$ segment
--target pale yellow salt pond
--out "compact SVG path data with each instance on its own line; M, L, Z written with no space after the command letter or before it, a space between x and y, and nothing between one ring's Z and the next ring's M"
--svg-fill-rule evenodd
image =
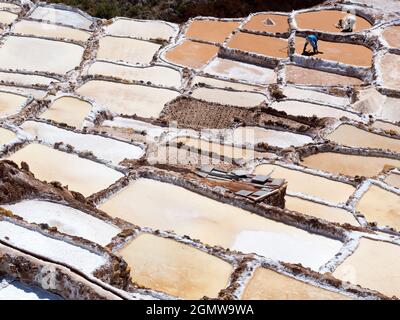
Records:
M266 88L260 86L256 86L240 83L227 81L214 78L199 76L195 76L192 80L191 84L194 86L198 84L206 84L206 85L222 89L229 89L227 88L243 91L266 91Z
M391 123L386 122L382 121L377 121L373 123L372 126L374 128L386 131L392 131L400 135L400 127Z
M254 252L260 255L274 259L296 263L300 263L315 270L332 258L342 248L342 242L311 233L285 224L270 220L233 206L216 201L174 185L148 179L138 179L104 203L99 208L112 216L121 218L140 226L145 226L161 230L172 230L180 235L187 235L194 239L199 239L203 242L212 245L216 245L248 253Z
M111 61L119 62L123 62L131 64L149 64L152 60L155 53L159 50L161 46L157 44L151 42L140 40L135 39L114 37L110 36L107 36L100 39L98 52L97 53L97 59Z
M285 204L286 208L290 210L299 212L307 215L312 216L332 222L336 223L345 224L350 224L355 226L359 226L359 224L352 214L346 210L321 204L315 202L293 197L286 195L285 198L286 203Z
M30 71L42 71L63 74L79 65L83 54L84 48L78 45L73 44L60 41L46 40L37 38L9 36L0 49L0 68L9 69L24 69Z
M343 124L336 129L333 133L329 134L326 138L339 144L353 147L370 148L386 149L397 152L400 152L400 140L387 137L376 134L363 130L351 125Z
M232 270L232 266L226 262L216 257L184 244L172 240L159 237L149 234L142 234L122 249L119 252L131 268L131 272L132 280L140 285L186 299L200 299L204 296L212 298L217 298L219 292L227 287Z
M303 159L301 163L307 167L332 173L337 174L341 174L349 176L355 176L372 177L378 175L387 166L400 167L400 161L393 159L381 157L364 156L344 154L331 152L324 152L309 156Z
M394 193L383 189L375 185L371 185L367 192L361 198L356 207L356 209L364 215L369 222L377 222L379 226L389 226L397 230L400 230L400 195Z
M400 189L400 174L396 173L391 173L385 180L386 183L392 186Z
M49 109L42 113L40 117L46 119L55 121L59 123L64 123L70 126L80 129L83 127L83 123L85 118L91 110L92 106L91 104L78 98L65 96L57 99L52 103Z
M7 11L0 11L0 23L2 23L6 25L8 25L12 23L17 19L18 15Z
M24 20L15 24L13 30L14 33L19 33L27 35L39 36L53 38L64 38L77 41L87 41L91 35L89 32L67 27L46 23L42 23L35 21Z
M349 298L336 292L332 292L322 288L301 281L265 268L258 268L255 272L252 278L245 289L241 300L348 300Z
M291 192L302 193L311 196L337 203L345 203L356 189L351 185L335 181L329 179L295 170L289 169L277 165L265 164L256 167L255 174L259 174L264 175L270 173L273 169L272 177L277 179L282 178L288 181L288 186L287 190Z
M377 241L365 238L361 238L359 245L355 252L349 257L334 271L333 276L340 279L345 280L363 287L378 291L390 297L395 296L400 297L400 246L382 241Z
M41 76L28 74L12 73L4 72L0 72L0 80L6 82L10 83L12 82L17 84L26 85L44 85L44 86L48 85L52 82L57 82L58 80L52 78Z
M131 85L113 82L95 80L87 82L77 90L78 93L91 99L95 100L97 104L107 108L113 112L120 114L134 115L135 114L142 117L158 117L164 106L168 102L179 96L179 92L171 90L150 87L139 85Z
M33 143L19 150L7 158L19 164L23 161L28 163L30 169L34 174L37 179L47 181L59 181L64 185L68 185L70 190L76 191L82 193L85 197L105 189L122 177L122 174L101 164L85 159L79 157L75 155L59 151L43 145Z
M202 88L198 88L193 90L192 97L210 102L222 104L227 105L231 105L250 108L257 106L266 100L265 96L261 94L250 92L245 92L225 90L220 89Z
M400 55L387 53L381 58L381 70L383 81L383 85L390 89L397 90L400 86Z
M1 149L2 145L7 144L12 141L12 140L16 138L16 134L15 133L11 131L0 127L0 147Z
M131 81L137 81L150 82L156 85L171 87L180 88L182 80L181 77L180 72L171 68L162 66L140 67L125 66L112 63L98 61L90 66L88 74L115 77Z
M6 117L12 115L13 115L19 112L21 107L27 100L27 98L23 96L16 94L13 93L0 91L0 117Z

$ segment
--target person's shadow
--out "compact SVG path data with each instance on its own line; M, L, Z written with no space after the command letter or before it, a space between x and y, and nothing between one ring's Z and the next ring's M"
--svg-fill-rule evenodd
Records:
M315 53L316 52L310 51L303 51L302 55L305 56L314 56L319 54L323 54L323 52L319 51Z

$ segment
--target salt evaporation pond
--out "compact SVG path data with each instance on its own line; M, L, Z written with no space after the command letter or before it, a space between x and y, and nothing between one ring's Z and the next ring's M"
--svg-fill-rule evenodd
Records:
M19 112L21 108L22 105L27 101L27 97L9 92L0 91L0 117L7 117L15 114Z
M239 21L229 21L207 20L193 20L190 24L186 32L185 36L190 39L199 40L217 43L223 43L228 36L237 28L238 28L241 22Z
M391 173L385 180L386 183L392 186L400 189L400 173Z
M391 47L395 48L399 48L400 46L400 26L390 26L384 30L383 35L385 39Z
M47 86L48 85L52 82L57 82L58 80L51 78L42 76L27 74L14 73L4 72L0 72L0 80L2 81L11 83L12 82L23 85L27 85L27 86L39 84L39 85L43 85Z
M286 15L260 13L259 13L252 16L248 22L243 26L243 30L244 29L250 30L258 32L279 33L284 33L289 31L289 27L288 18L290 18Z
M54 23L59 23L72 26L76 28L80 28L87 29L92 25L92 21L80 14L76 12L68 10L58 9L50 7L45 7L39 6L31 13L30 18L41 20L45 20Z
M0 148L5 144L7 144L11 142L12 140L16 138L16 134L14 132L0 127Z
M20 301L31 300L62 300L62 298L54 294L44 290L41 288L34 286L29 286L19 281L8 279L0 279L0 300L16 300Z

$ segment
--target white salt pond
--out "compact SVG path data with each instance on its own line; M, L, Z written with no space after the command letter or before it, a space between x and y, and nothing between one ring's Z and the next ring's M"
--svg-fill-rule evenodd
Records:
M179 96L179 92L171 90L149 87L141 85L131 85L105 81L100 81L94 80L86 83L77 90L78 93L96 101L96 103L104 107L117 114L137 115L143 117L158 117L160 113L163 109L166 103Z
M331 95L325 93L312 90L302 89L294 87L284 87L282 90L285 96L289 99L299 99L306 100L312 102L331 105L332 106L343 107L351 103L349 97L342 97Z
M52 82L58 82L58 80L51 78L42 76L27 74L16 73L0 72L0 80L5 82L9 82L9 83L13 82L17 84L26 85L48 85Z
M351 185L335 181L322 177L306 173L296 170L288 169L277 165L266 164L256 167L254 174L268 175L273 170L272 178L285 179L288 183L287 191L293 192L315 197L337 203L345 203L356 189Z
M295 263L300 263L315 270L332 258L342 247L342 242L323 237L285 224L270 220L236 207L210 199L177 186L148 179L140 179L132 182L129 186L113 196L99 207L100 209L115 217L119 217L135 224L161 230L172 230L180 235L188 235L194 239L199 239L203 242L212 245L216 245L249 253L253 252L269 258ZM157 201L153 201L155 195L157 195Z
M4 2L0 2L0 10L6 9L7 10L17 10L19 11L21 9L20 6L16 5L16 4Z
M27 101L27 97L9 92L6 92L0 91L0 118L5 117L7 117L15 114L19 112L23 104Z
M7 158L19 164L23 161L27 162L31 170L37 179L44 180L49 182L54 181L59 181L64 185L68 185L70 190L76 191L81 193L86 197L107 188L123 176L120 172L116 171L98 163L85 159L81 158L76 155L62 152L40 144L34 143L19 150Z
M16 134L15 133L11 131L0 127L0 148L5 144L7 144L11 142L12 140L16 138Z
M80 14L74 11L58 9L50 7L39 6L31 13L30 18L41 20L45 20L54 23L59 23L71 26L78 28L88 29L91 25L92 21Z
M145 132L149 138L150 136L153 140L158 137L163 133L168 131L169 129L153 125L149 123L127 118L116 117L112 120L106 120L101 124L104 126L123 128L130 129L134 130L138 132Z
M35 200L25 200L15 204L7 205L1 205L2 208L12 211L14 215L17 215L21 217L26 221L30 223L43 224L47 224L51 227L57 227L58 231L67 234L83 238L99 244L105 246L111 242L112 238L122 231L118 228L101 220L74 208L59 204L47 201Z
M149 64L152 60L155 53L159 50L161 46L157 44L151 42L134 39L107 36L100 39L98 52L97 53L97 59L118 62L124 62L130 64Z
M266 100L266 97L263 95L258 93L238 91L234 91L218 89L204 88L197 88L193 90L192 97L214 103L217 103L225 105L230 105L244 107L249 108L257 106Z
M257 92L266 91L266 88L259 86L250 85L241 83L222 80L214 78L200 76L196 76L192 79L191 83L193 87L194 86L198 84L206 84L206 85L218 88L225 89L233 89L241 91L253 91Z
M18 95L29 96L31 96L36 99L42 99L47 95L47 91L43 90L32 89L30 88L17 86L1 85L0 86L0 91L5 91L14 93Z
M0 11L0 23L2 23L6 25L8 25L12 23L17 19L18 15L7 11Z
M57 240L39 233L6 221L0 221L0 239L5 243L13 246L19 249L33 253L42 256L55 262L64 264L73 267L86 274L92 274L95 270L103 265L108 261L102 256L91 252L78 246L73 245L61 240Z
M7 279L0 279L0 300L62 300L62 298L56 295L44 290L41 288L34 286L29 286L19 281Z
M0 68L7 69L15 69L19 70L24 69L28 71L34 71L51 72L61 74L73 69L80 64L84 49L83 47L74 44L58 41L27 37L23 37L9 36L0 49ZM29 55L25 54L29 51Z
M141 67L134 67L121 65L99 61L98 61L89 67L88 75L100 75L120 78L131 81L137 81L150 82L156 85L171 87L180 88L182 80L181 77L180 72L171 68L161 66Z
M131 269L132 280L141 285L179 297L186 299L201 299L204 295L213 298L217 298L219 292L227 287L230 275L233 270L232 266L226 262L216 257L184 244L176 242L172 240L158 237L150 234L144 234L136 238L119 252L127 262Z
M110 162L115 165L117 165L125 159L139 159L144 155L144 151L141 147L136 146L113 139L105 138L97 135L85 134L81 134L68 130L61 129L54 126L39 122L31 121L27 121L21 125L21 128L35 138L42 141L52 144L59 142L73 146L76 151L84 152L85 151L91 151L96 157Z

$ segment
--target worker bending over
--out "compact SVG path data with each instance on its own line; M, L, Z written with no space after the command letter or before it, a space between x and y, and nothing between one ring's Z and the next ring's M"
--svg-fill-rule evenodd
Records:
M354 15L350 14L341 19L340 19L337 25L337 28L340 28L342 32L353 32L356 22L356 18Z
M304 55L307 51L306 50L308 45L310 44L313 49L313 53L316 54L318 54L319 53L318 48L318 39L316 35L308 35L306 38L305 44L304 46L303 53Z

